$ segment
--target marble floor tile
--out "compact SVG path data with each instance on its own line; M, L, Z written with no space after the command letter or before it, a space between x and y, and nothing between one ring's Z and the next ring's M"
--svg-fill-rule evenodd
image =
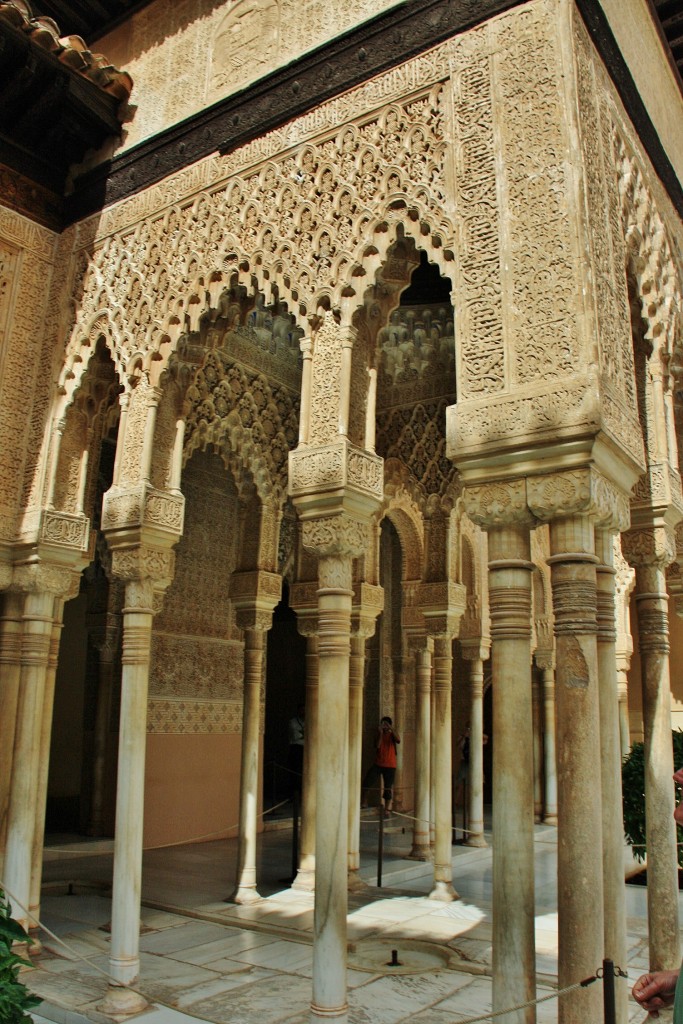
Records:
M193 948L225 937L226 929L222 926L199 921L192 921L174 928L169 928L142 936L140 942L141 950L162 954L176 952L180 950L189 950Z
M233 991L227 1001L222 995L193 1004L192 1012L220 1024L252 1024L256 1021L260 1024L275 1024L306 1013L309 1007L311 997L309 980L291 975L274 975L264 980L256 981Z
M241 952L271 943L273 939L271 934L232 928L225 928L225 936L203 944L178 950L165 954L177 960L201 966L206 965L211 965L213 961L228 959Z

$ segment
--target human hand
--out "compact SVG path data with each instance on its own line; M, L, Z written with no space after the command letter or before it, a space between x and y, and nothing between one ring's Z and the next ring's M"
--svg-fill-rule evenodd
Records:
M637 980L632 990L633 998L654 1018L659 1017L659 1010L668 1007L673 1004L676 985L678 978L679 971L662 971L644 974Z

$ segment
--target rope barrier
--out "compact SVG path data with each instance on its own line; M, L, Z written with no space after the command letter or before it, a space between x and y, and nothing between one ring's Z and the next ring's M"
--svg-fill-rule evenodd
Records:
M106 979L109 985L130 991L138 995L151 1005L155 1003L169 1009L177 1010L177 1006L166 1002L157 995L151 996L138 987L121 982L95 963L91 957L84 956L63 940L26 908L6 886L0 878L0 887L14 904L43 932L70 954L69 959L83 962ZM552 1000L578 989L587 987L603 977L603 968L598 968L595 974L583 980L553 992L501 1010L460 1019L459 1024L478 1024ZM187 1008L183 1008L183 1013L193 1019L211 1024L224 1024L212 1018L199 1016ZM616 966L615 973L618 977L627 978L627 974ZM105 955L98 951L97 956Z
M216 831L168 843L145 847L143 853L147 853L191 844L197 844L204 841L221 837L225 838L225 833L239 829L239 822ZM83 851L50 846L45 846L45 851L65 854L77 857L84 856L103 856L112 854L113 850L91 851ZM290 800L286 799L270 808L260 812L257 817L262 818L288 804Z

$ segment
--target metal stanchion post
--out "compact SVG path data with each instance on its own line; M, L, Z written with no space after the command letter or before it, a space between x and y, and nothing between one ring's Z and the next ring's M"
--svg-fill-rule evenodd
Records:
M604 1020L605 1024L616 1024L615 976L614 964L611 959L603 959L603 992Z
M383 853L384 829L384 819L385 811L383 802L380 802L379 809L379 825L378 848L377 884L378 889L382 887L382 875Z

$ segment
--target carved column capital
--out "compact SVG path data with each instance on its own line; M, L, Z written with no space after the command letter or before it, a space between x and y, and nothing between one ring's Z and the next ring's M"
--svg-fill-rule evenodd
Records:
M113 535L124 535L144 530L150 540L155 536L157 544L175 542L182 535L184 522L184 497L180 494L156 489L142 480L137 484L125 487L113 487L104 495L102 513L102 529L111 545Z
M119 579L128 584L135 581L152 581L155 591L162 592L170 585L173 578L175 565L175 556L173 551L142 543L117 546L112 550L112 575L114 579ZM125 592L127 601L128 585Z
M483 638L460 640L461 654L464 661L485 661L489 658L491 650L491 642L490 638Z
M377 617L384 610L384 589L380 586L369 584L364 581L355 585L352 602L351 621L351 635L365 639L371 637L375 631Z
M420 609L424 617L426 632L431 636L437 638L453 638L458 632L460 621L466 605L466 589L464 585L448 581L422 583L420 590Z
M48 593L63 600L69 600L79 593L81 568L80 564L73 568L66 565L53 563L43 560L37 556L14 565L9 590L32 594L43 593Z
M527 505L526 489L524 477L515 479L496 481L479 485L466 485L463 494L464 508L469 518L476 524L485 529L496 526L515 524L522 525L535 525L534 519Z
M266 631L270 629L272 622L272 614L281 597L282 580L279 574L260 570L232 573L229 586L229 595L236 610L236 623L240 629Z
M302 541L304 548L320 558L338 556L352 558L360 556L366 549L369 538L369 522L358 518L343 511L337 511L333 514L304 520L302 527Z
M662 524L632 529L621 535L621 545L623 554L629 564L635 568L649 566L663 569L673 563L676 557L676 547L674 530L669 526Z
M625 530L630 523L629 494L618 487L593 465L549 474L528 477L526 483L528 507L538 520L547 521L577 515L588 515L599 525L621 531Z

